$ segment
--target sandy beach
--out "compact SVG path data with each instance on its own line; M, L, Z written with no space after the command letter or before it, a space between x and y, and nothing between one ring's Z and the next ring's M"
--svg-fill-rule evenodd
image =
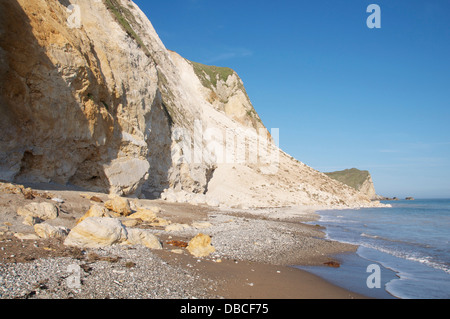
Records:
M109 200L106 194L87 192L74 189L62 189L53 185L33 187L34 199L28 199L23 194L4 187L0 193L0 248L0 295L2 299L20 298L83 299L172 299L189 298L212 299L346 299L365 297L333 285L314 275L290 266L297 265L320 265L334 261L330 256L337 253L354 252L357 247L324 239L324 232L320 227L302 223L318 219L314 207L296 208L292 207L249 210L242 210L169 203L161 200L130 199L131 206L158 206L161 210L158 217L168 221L173 225L186 225L170 231L161 226L137 225L154 233L162 244L162 250L154 250L141 246L129 246L117 245L93 249L83 249L65 246L62 239L55 238L45 239L39 238L19 239L17 233L23 235L34 235L33 227L23 224L23 217L17 214L17 209L31 202L51 202L57 205L60 213L58 218L47 222L54 226L63 226L71 230L91 206ZM211 237L215 252L206 257L194 257L183 247L177 247L176 243L187 243L200 232ZM69 287L67 281L71 274L68 270L70 265L77 265L80 269L80 286L75 289Z

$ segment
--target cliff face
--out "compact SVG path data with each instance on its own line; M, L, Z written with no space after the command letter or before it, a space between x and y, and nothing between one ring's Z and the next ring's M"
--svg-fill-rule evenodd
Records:
M72 13L68 7L70 3L62 1L9 1L1 3L1 30L2 64L5 68L1 77L1 108L6 117L2 117L2 126L7 128L1 135L1 178L21 182L42 182L71 183L97 190L109 190L128 194L137 191L142 185L150 168L148 156L154 145L151 140L163 148L168 133L168 124L163 112L158 91L158 73L155 60L149 59L131 38L127 36L102 2L94 1L79 1L80 14L83 19L83 27L77 28L68 23ZM156 134L146 129L155 123L160 127ZM157 42L155 37L154 45L156 49L163 44ZM126 174L123 167L129 167Z
M325 174L330 177L351 187L357 190L368 197L372 200L378 199L372 178L368 171L363 171L353 168L354 169L349 169L341 171L326 173Z
M372 200L378 200L379 198L379 197L376 193L376 192L372 178L369 173L369 175L367 179L366 179L359 190L361 192L366 195Z
M369 204L368 198L310 168L278 150L248 98L241 80L233 70L208 66L189 61L165 48L148 19L131 0L5 0L0 3L0 162L0 179L15 182L48 182L77 185L91 190L137 196L143 193L148 197L158 197L164 189L170 189L214 197L222 203L261 206L301 204L342 205ZM241 144L240 139L250 143L269 142L255 152ZM271 150L271 161L260 161L260 154ZM247 160L254 154L258 154L257 160Z
M201 91L204 99L210 103L215 110L225 113L229 117L246 127L254 128L255 130L264 129L264 126L253 106L247 94L242 81L238 75L232 69L221 67L209 66L194 62L190 62L192 65L195 73L204 87Z

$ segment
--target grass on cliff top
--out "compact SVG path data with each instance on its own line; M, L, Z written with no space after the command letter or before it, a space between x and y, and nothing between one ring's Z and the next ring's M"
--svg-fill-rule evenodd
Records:
M195 62L191 62L193 67L196 74L199 78L203 86L208 88L213 89L213 87L217 88L217 81L220 80L226 82L229 76L233 75L234 71L230 68L224 67L210 66Z
M357 190L359 190L360 189L362 185L368 177L370 175L368 171L362 171L355 168L351 168L353 169L349 169L341 171L326 173L325 174L331 178L336 180L349 186Z
M235 72L232 68L224 67L210 66L195 62L189 61L192 64L194 71L204 87L208 88L214 91L214 88L217 88L217 83L220 79L220 81L226 82L229 76L233 75ZM256 121L263 125L261 120L255 109L254 110L253 105L251 109L247 111L247 116L250 117L255 127L257 127ZM244 93L251 105L250 99L241 81L238 85L240 90ZM227 101L222 101L223 103L227 103Z
M136 21L130 10L120 5L119 1L115 0L104 0L106 6L111 12L127 34L137 42L138 46L144 50L145 53L149 58L151 54L138 34L133 30L132 25L134 22L136 25Z

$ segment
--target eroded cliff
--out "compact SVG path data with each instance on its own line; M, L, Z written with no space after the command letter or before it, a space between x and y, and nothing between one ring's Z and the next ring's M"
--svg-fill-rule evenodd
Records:
M95 191L157 198L166 189L206 196L226 205L265 206L296 205L370 205L369 198L297 161L278 149L252 105L239 76L232 69L207 66L189 61L164 46L147 17L131 0L33 0L5 0L0 3L0 145L0 179L20 183L41 182L77 185ZM254 150L249 145L258 145Z

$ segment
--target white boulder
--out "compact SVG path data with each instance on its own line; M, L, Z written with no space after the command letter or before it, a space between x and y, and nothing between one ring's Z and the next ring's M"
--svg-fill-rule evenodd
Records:
M65 245L83 248L99 248L121 243L127 240L127 231L125 227L118 219L112 218L90 217L84 220L71 230L64 243Z

